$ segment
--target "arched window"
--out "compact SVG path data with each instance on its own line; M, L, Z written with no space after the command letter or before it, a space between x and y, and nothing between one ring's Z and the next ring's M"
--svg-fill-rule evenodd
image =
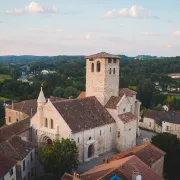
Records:
M118 137L120 137L120 131L118 131Z
M110 128L110 133L111 131L111 126Z
M101 135L101 129L100 131L100 137Z
M100 72L101 66L100 62L98 60L97 65L97 72Z
M44 126L47 127L48 127L48 120L49 119L45 118Z
M18 122L18 119L16 119L16 122Z
M79 142L79 136L78 138L78 144Z
M109 74L111 74L111 67L109 70Z
M92 63L91 66L91 72L94 72L94 63Z
M113 70L113 74L115 74L115 67Z
M51 118L51 129L53 129L53 120Z
M91 140L91 137L89 137L89 140Z

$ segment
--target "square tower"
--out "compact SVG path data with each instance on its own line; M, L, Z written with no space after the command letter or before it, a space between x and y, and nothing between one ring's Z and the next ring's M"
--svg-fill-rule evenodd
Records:
M103 52L100 53L92 55L86 57L86 97L91 96L95 96L103 106L107 103L111 96L119 96L119 71L120 57L116 56Z

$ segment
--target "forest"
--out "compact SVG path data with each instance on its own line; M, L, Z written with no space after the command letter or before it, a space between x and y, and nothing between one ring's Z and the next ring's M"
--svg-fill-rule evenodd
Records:
M17 60L12 62L10 61L0 61L0 75L7 75L12 78L10 78L0 81L0 101L2 97L3 98L12 99L18 101L29 99L37 99L40 89L40 87L43 83L43 89L46 97L54 96L59 97L70 98L75 98L79 95L80 91L85 91L85 73L86 69L85 64L85 56L56 56L54 57L36 57L35 59L31 58L28 62L26 58ZM158 59L138 60L134 60L126 58L121 58L120 65L120 88L129 87L137 91L137 95L138 99L142 102L142 107L149 108L157 108L161 109L161 105L166 103L170 104L175 109L180 109L180 101L179 96L173 97L166 95L160 94L155 88L154 81L159 81L162 85L162 87L166 89L168 85L180 87L180 81L171 79L168 75L170 73L176 73L180 72L180 57L175 57ZM24 83L17 80L21 75L24 71L28 78L28 74L30 73L34 74L31 80L34 84L29 85L29 83ZM40 72L45 69L56 71L55 73L44 75Z

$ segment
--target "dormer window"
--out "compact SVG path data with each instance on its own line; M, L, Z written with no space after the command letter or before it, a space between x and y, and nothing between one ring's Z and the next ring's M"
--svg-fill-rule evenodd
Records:
M97 63L97 72L100 72L101 68L101 65L99 61Z

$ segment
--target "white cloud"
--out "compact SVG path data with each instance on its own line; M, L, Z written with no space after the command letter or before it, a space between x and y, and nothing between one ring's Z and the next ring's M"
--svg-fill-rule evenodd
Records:
M142 34L146 36L161 36L162 34L155 33L149 32L143 32Z
M5 13L8 14L17 15L21 15L25 13L57 13L58 11L58 9L54 6L51 8L47 8L38 3L37 3L33 1L31 3L24 8L22 9L18 9L14 8L16 9L6 10Z
M92 32L88 32L85 36L85 39L91 39L92 37Z
M124 8L120 10L119 11L114 9L115 10L111 10L107 12L104 16L106 18L120 17L135 18L147 18L158 19L158 17L156 16L154 16L150 13L152 12L150 12L143 7L141 6L133 5L132 7L128 8Z
M176 31L172 34L175 36L180 36L180 30Z

